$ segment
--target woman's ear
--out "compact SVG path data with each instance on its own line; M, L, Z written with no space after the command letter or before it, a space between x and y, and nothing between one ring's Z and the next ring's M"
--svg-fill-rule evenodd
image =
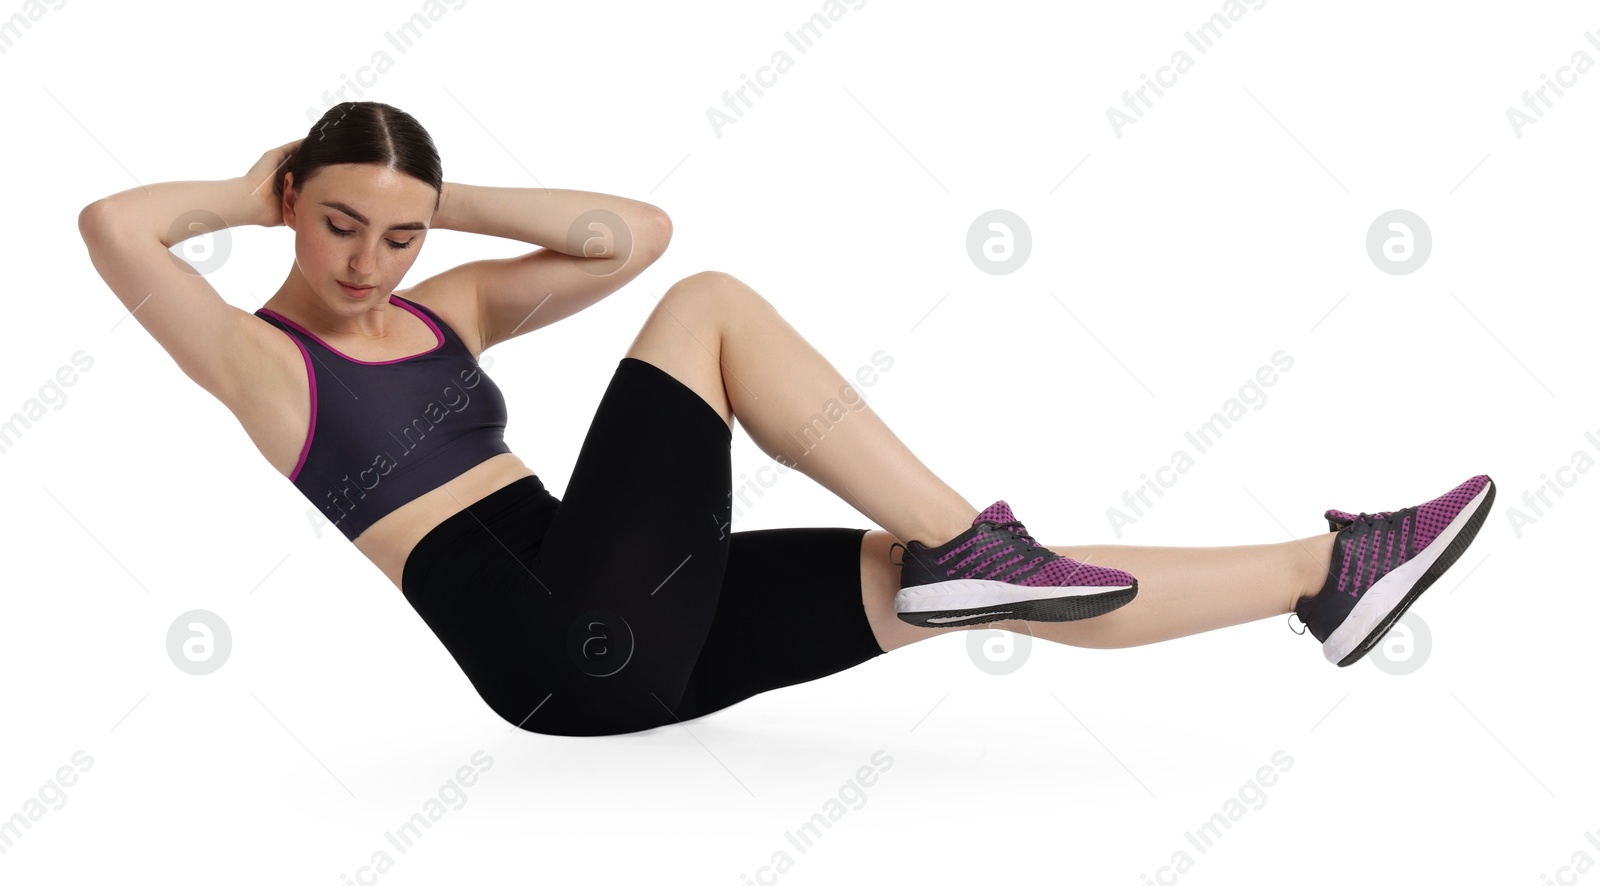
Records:
M297 201L297 193L293 189L293 172L286 172L283 179L282 196L282 214L285 226L294 229L294 208Z

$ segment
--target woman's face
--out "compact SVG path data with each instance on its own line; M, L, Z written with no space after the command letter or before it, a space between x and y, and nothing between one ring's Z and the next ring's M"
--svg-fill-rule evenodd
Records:
M342 164L323 167L295 194L292 173L285 180L285 224L295 230L296 266L313 291L331 311L342 313L382 300L396 288L418 256L433 214L438 192L423 181L377 164ZM371 287L353 291L340 284Z

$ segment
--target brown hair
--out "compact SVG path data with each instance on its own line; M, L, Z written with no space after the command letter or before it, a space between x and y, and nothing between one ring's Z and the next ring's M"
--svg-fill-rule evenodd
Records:
M371 101L339 103L328 110L312 127L290 160L274 178L274 194L282 198L285 174L293 172L296 192L323 167L328 165L375 163L414 177L442 192L443 177L441 160L430 135L413 116L388 104Z

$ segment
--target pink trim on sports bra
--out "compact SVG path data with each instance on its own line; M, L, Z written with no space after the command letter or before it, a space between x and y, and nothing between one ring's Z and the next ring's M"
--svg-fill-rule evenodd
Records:
M385 361L364 361L349 356L333 348L307 329L275 311L263 307L260 310L269 314L291 326L312 339L320 345L336 355L351 362L364 365L384 365L412 360L439 350L446 342L446 336L431 319L402 297L391 294L391 299L416 316L424 321L437 337L438 343L432 348L421 353Z
M310 418L306 435L301 452L294 468L288 478L292 482L296 481L306 461L316 429L318 399L317 384L310 353L301 342L296 339L295 343L302 353L308 380L310 400Z

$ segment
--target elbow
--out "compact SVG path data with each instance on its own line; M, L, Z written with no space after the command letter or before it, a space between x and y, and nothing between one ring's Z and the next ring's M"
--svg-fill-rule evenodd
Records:
M672 224L669 216L663 211L656 207L652 207L647 228L645 252L651 257L652 262L663 254L669 245L672 234Z
M89 204L82 209L78 217L78 227L80 235L86 244L93 245L102 237L109 223L109 204L107 199L103 198Z

